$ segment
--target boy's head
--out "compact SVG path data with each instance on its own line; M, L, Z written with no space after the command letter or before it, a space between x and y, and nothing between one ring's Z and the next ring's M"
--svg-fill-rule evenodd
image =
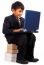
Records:
M11 9L13 13L15 16L20 18L22 16L24 8L24 6L21 2L17 1L16 2L12 4Z

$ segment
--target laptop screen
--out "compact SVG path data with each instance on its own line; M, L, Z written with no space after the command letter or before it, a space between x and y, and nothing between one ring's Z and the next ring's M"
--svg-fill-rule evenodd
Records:
M36 11L26 10L25 17L25 29L26 27L27 31L34 32L39 32L37 30L39 29L39 25L40 17L40 12Z

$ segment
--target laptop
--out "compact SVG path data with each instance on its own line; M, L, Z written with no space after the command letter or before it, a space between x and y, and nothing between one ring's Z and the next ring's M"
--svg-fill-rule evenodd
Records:
M39 30L40 17L40 12L36 11L28 10L26 10L25 17L25 27L23 28L25 28L24 32L28 31L29 32L33 32L37 33Z

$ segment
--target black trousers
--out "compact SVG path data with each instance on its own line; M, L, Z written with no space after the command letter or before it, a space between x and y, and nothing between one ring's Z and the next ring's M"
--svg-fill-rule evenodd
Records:
M26 51L27 47L27 38L26 34L22 34L19 39L18 43L17 44L19 52L17 55L17 60L21 60L19 61L25 60Z
M32 33L28 33L27 36L28 40L27 38L27 46L25 59L29 60L30 59L34 57L34 49L36 38L34 34Z
M19 53L17 55L17 60L21 60L19 61L23 60L27 59L25 60L32 58L34 53L34 49L36 37L35 36L33 33L23 33L25 34L20 34L20 36L16 39L14 38L13 40L12 38L12 42L10 38L6 36L7 41L9 38L10 42L9 44L13 43L14 45L16 43L18 47ZM16 40L15 42L14 39ZM8 40L8 42L9 42L9 41Z
M24 60L26 59L27 60L29 60L29 59L34 57L34 49L36 37L35 36L33 33L27 33L23 35L21 35L21 37L19 39L18 45L19 53L17 55L17 60L21 60L19 61Z

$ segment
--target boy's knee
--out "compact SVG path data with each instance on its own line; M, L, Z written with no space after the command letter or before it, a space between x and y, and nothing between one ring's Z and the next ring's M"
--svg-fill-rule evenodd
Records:
M31 36L36 42L36 36L33 34Z

